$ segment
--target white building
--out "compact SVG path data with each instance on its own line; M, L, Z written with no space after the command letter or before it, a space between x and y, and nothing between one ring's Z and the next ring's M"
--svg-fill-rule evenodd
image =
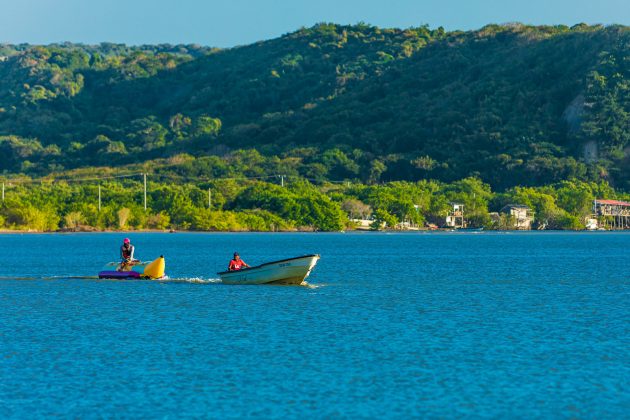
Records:
M531 209L528 206L516 204L508 204L501 209L500 212L506 214L511 217L512 223L512 227L518 230L531 230L531 227L534 220L533 213Z
M445 224L446 227L457 228L462 228L466 227L464 219L464 205L460 203L450 203L452 209L446 217Z

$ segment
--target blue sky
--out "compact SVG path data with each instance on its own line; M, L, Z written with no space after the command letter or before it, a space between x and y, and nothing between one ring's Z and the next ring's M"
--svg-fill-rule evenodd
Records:
M619 23L630 25L630 0L419 0L179 0L175 1L159 0L0 0L0 42L12 42L46 43L66 41L90 43L105 41L133 44L152 43L195 43L212 46L226 47L245 44L278 36L319 22L356 23L361 21L384 27L406 27L428 24L432 27L444 26L447 30L462 29L475 29L489 23L521 22L531 24Z

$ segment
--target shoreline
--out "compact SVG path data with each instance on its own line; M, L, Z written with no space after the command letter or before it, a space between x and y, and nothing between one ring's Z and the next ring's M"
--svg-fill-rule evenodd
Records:
M7 230L0 229L0 235L49 235L53 234L57 235L78 234L124 234L129 235L145 233L178 234L245 234L249 233L288 234L322 234L341 233L378 234L460 234L475 235L492 233L499 234L511 234L516 233L535 234L569 233L622 233L626 232L630 233L630 229L622 230L562 230L498 230L468 231L455 231L447 229L439 230L380 230L376 231L368 230L357 230L357 229L338 231L310 231L306 230L302 231L298 230L274 231L209 231L187 230L165 230L153 229L131 230L116 230L68 231L64 230L54 231L47 231Z

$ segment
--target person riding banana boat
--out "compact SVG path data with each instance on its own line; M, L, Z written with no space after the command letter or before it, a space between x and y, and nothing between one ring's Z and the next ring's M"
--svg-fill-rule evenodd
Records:
M158 258L151 262L143 262L134 258L135 248L131 243L129 239L125 238L120 248L120 262L111 262L105 265L102 270L98 273L98 278L123 279L136 279L140 278L149 279L163 279L165 276L165 260L162 255Z
M121 266L128 266L138 262L134 257L135 247L131 244L129 239L125 238L123 241L123 244L120 249L121 262Z

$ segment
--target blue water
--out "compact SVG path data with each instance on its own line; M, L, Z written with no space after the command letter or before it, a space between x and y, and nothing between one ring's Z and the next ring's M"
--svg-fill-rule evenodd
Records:
M27 418L57 416L79 418L106 417L376 417L627 418L630 407L630 234L613 233L351 234L130 234L140 258L149 259L165 254L169 282L94 280L102 264L115 259L122 234L0 235L0 417ZM323 256L309 280L313 287L220 285L215 272L223 270L235 249L248 264L317 252Z

